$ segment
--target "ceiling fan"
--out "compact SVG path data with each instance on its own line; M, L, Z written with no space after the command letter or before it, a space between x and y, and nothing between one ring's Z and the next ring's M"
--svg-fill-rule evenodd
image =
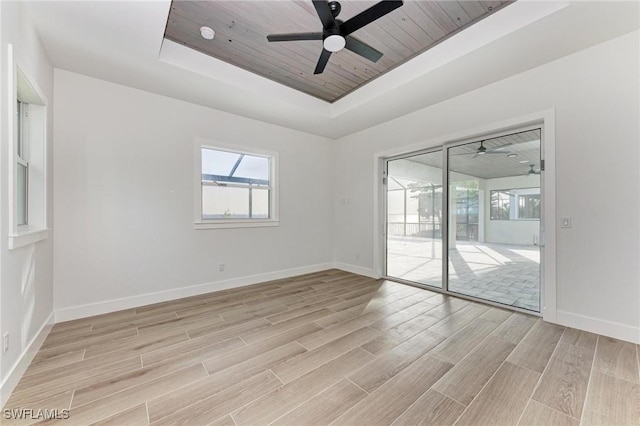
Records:
M530 168L528 172L527 171L527 176L532 175L538 175L542 172L539 170L534 170L534 164L530 164L529 166Z
M484 140L480 142L480 146L478 147L474 156L474 158L479 155L492 154L506 154L510 152L511 151L505 151L505 147L504 146L487 149L484 145Z
M337 52L345 48L375 63L384 55L379 51L351 35L354 32L403 5L403 1L387 0L381 1L346 21L336 19L341 10L341 5L338 1L312 0L314 6L322 24L322 32L279 34L273 34L266 36L269 42L323 40L323 49L313 74L321 74L324 70L332 53Z
M504 146L492 148L487 149L484 145L484 140L482 140L479 147L477 148L475 152L468 152L464 153L454 154L452 155L469 155L473 154L472 158L476 158L480 155L493 154L507 154L511 151L506 151Z

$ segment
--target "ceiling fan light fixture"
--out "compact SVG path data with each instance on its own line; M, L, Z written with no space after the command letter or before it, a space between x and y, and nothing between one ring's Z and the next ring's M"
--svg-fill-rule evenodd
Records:
M323 45L325 49L331 52L337 52L343 49L346 45L346 40L342 35L332 34L325 38L323 42Z

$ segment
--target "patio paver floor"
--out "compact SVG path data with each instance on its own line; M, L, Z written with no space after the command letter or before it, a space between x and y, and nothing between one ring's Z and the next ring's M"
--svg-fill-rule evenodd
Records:
M540 308L540 251L538 246L528 246L457 241L455 248L450 249L449 270L449 289L455 292L508 305L539 312ZM433 286L441 287L442 250L440 241L428 238L396 236L390 236L387 245L388 250L387 269L388 276Z

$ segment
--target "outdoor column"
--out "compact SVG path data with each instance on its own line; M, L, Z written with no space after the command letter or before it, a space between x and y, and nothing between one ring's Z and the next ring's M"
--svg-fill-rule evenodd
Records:
M456 194L456 190L454 185L450 185L449 196L449 229L448 236L449 250L456 248L456 235L457 223L456 216L457 218L456 210L457 212Z
M487 200L484 198L487 196L487 192L485 189L485 179L479 179L478 204L478 242L483 243L485 242L485 228L487 215L485 210L485 206L488 205Z

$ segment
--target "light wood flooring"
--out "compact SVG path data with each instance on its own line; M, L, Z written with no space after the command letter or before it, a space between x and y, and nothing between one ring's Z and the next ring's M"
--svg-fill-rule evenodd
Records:
M46 422L67 425L139 425L154 424L239 425L471 425L640 424L640 364L637 345L546 323L540 319L396 283L332 270L56 324L4 408L70 410L69 419ZM1 424L29 424L33 421L7 419L5 410Z

